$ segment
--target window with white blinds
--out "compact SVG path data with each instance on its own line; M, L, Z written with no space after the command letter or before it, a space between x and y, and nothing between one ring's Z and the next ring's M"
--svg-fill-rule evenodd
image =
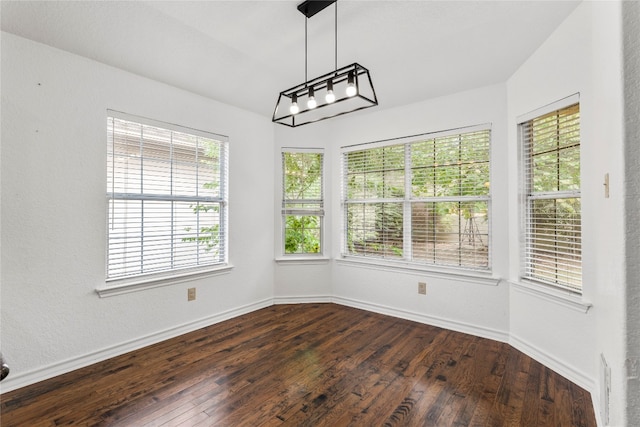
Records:
M372 148L346 150L343 154L343 200L345 231L345 255L350 256L381 258L423 264L486 270L490 268L489 246L490 176L490 130L485 126L462 132L451 132L415 137L402 144L377 144Z
M581 210L580 187L580 118L579 103L538 116L519 124L523 148L525 204L523 263L523 277L532 280L556 286L576 292L581 292Z
M227 264L227 137L110 111L107 122L107 189L108 211L107 279L122 279L136 276Z
M295 255L322 254L322 230L324 214L323 185L323 150L307 149L282 149L282 172L283 177L282 198L283 244L285 255Z

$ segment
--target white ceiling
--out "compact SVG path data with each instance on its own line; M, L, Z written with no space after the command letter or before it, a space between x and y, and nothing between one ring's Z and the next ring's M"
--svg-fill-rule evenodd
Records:
M1 5L1 26L2 30L83 56L214 99L270 117L279 92L304 82L304 16L295 8L301 1L80 1L3 1ZM577 1L394 1L338 0L338 67L357 62L370 70L381 108L387 108L504 81L523 63L577 5ZM308 19L308 79L334 70L334 6Z

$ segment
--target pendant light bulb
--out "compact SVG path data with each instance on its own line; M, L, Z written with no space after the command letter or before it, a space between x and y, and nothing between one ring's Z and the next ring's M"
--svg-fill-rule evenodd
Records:
M310 86L308 96L307 106L309 109L313 109L316 108L317 104L316 99L315 101L314 88Z
M335 95L333 91L333 84L332 80L328 80L327 83L327 92L325 96L325 101L329 104L333 103L336 99Z
M357 88L354 81L354 74L352 70L348 75L348 81L346 89L346 94L348 97L352 97L356 95L357 93Z
M299 111L299 107L297 103L297 94L293 94L292 97L292 101L290 107L290 113L294 115L298 113Z

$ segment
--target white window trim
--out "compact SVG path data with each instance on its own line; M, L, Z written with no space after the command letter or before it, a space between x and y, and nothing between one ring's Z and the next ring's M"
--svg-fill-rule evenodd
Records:
M328 264L332 259L321 254L305 254L307 255L299 254L289 254L285 256L275 258L275 262L280 265L289 265L293 264L300 265L324 264Z
M173 285L200 279L207 277L230 273L234 266L230 264L226 264L195 269L175 270L169 273L161 274L150 274L143 278L143 275L128 279L120 279L107 281L105 286L96 288L96 291L101 298L115 296L138 291Z
M587 312L592 304L584 299L584 288L579 291L565 287L531 279L524 277L524 258L523 254L526 244L525 229L526 231L525 216L527 200L525 186L526 172L524 167L525 161L525 156L521 132L521 124L555 111L580 103L580 93L576 93L516 117L518 148L519 174L518 178L519 184L518 188L519 194L519 222L520 226L519 239L519 254L518 259L519 265L517 281L508 282L515 288L523 292L534 295L570 308L575 308L579 311Z
M96 293L102 298L177 284L200 279L206 277L229 273L234 267L229 261L228 200L229 187L228 174L229 146L226 150L226 161L221 164L221 175L225 183L220 196L225 207L223 220L225 225L224 240L224 262L197 267L192 267L154 273L139 274L134 276L119 278L105 279L105 284L96 288ZM209 138L213 136L218 140L228 144L229 137L216 133L160 121L115 110L107 109L107 116L150 126L156 126L166 129L179 132L187 131L193 135ZM105 246L105 269L108 262L107 251ZM105 243L108 247L108 238ZM105 204L105 210L109 207Z
M568 107L572 105L580 102L580 96L579 92L574 94L553 102L524 114L517 117L516 120L518 126L523 123L552 112L558 110Z
M336 264L392 272L404 272L424 276L490 286L496 286L503 280L489 271L466 269L461 267L457 268L442 266L436 266L414 263L406 261L389 261L380 259L360 257L343 254L340 259L336 259Z
M326 203L326 156L325 149L314 147L281 147L279 159L279 188L281 189L280 202L278 210L280 229L278 244L277 255L274 260L278 265L299 264L321 264L328 263L331 259L325 255L327 250L326 240L325 219L327 210ZM285 232L284 215L282 207L283 196L282 192L284 176L284 171L282 161L282 153L317 153L322 154L323 158L322 165L322 172L321 176L322 180L323 214L321 215L320 234L320 252L316 254L285 254Z
M360 151L364 149L370 149L383 147L391 145L398 145L416 142L418 140L426 138L430 139L443 137L465 133L471 133L486 130L491 130L493 124L489 123L466 126L444 130L418 134L369 142L346 145L341 147L340 152L342 158L342 154L354 151Z
M593 305L590 301L585 300L583 296L569 290L565 290L561 288L543 284L525 279L520 278L518 282L509 282L510 286L516 291L536 297L573 310L578 312L587 313Z
M489 241L488 248L488 267L484 269L459 266L451 266L416 263L405 260L393 260L371 257L362 257L341 252L340 257L336 259L337 264L341 264L388 271L401 271L418 272L423 275L441 278L448 278L488 285L497 286L502 279L494 276L493 271L492 255L493 237L492 229L493 215L490 214L488 224ZM465 133L469 133L486 130L492 131L492 122L444 130L364 143L360 143L342 146L340 150L340 186L344 186L344 154L354 151L384 147L389 145L410 144L422 138L438 138ZM344 211L344 197L342 193L340 197L341 207L341 239L340 246L342 252L345 248L346 226ZM491 187L487 196L488 213L492 213L492 192ZM493 179L492 157L490 148L489 178Z

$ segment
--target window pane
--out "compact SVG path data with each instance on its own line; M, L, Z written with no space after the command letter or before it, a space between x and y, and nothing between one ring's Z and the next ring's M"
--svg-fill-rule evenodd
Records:
M532 200L530 210L531 214L529 228L526 270L530 277L555 284L563 284L579 290L581 283L581 210L579 198L566 198L562 199L552 199Z
M420 261L432 264L451 265L465 267L488 267L488 239L487 202L416 202L411 204L412 226L412 252L414 261Z
M181 202L176 202L174 205L174 218L173 237L172 241L174 246L174 265L177 267L185 267L190 265L194 259L198 258L200 248L197 240L200 235L199 218L198 212L193 210L197 205L191 203ZM209 225L214 225L213 220Z
M362 255L372 255L387 258L403 258L403 220L402 203L357 203L349 205L347 209L348 253Z
M175 249L180 258L188 259L185 254L191 255L191 259L195 258L200 262L209 262L222 261L224 236L220 227L222 210L220 203L175 203L175 210L176 222L174 229L176 243L180 243Z
M287 215L284 220L285 224L285 254L315 254L320 253L320 238L321 234L320 223L321 220L319 216L305 216Z
M451 137L438 138L411 144L412 174L412 198L471 196L483 196L489 194L489 133L485 131L458 135Z
M437 184L436 177L436 169L432 166L427 167L414 167L412 171L412 194L414 198L427 197L434 197L441 192Z
M404 197L404 181L405 177L404 164L404 145L396 145L349 153L346 154L347 164L346 182L348 197L352 199L368 199L395 198Z
M117 276L133 274L138 274L142 272L142 201L136 200L110 200L108 208L110 213L109 217L108 238L108 270L112 275Z
M574 146L572 147L563 149L560 154L562 157L562 161L559 167L559 179L558 190L562 191L573 190L580 190L580 150L579 146Z
M171 269L172 265L171 234L172 223L165 219L170 218L172 209L171 202L159 201L143 201L142 206L143 210L142 219L142 245L143 257L142 268L144 272L151 272Z
M217 198L222 197L223 184L222 165L225 161L225 156L224 147L217 141L210 139L198 137L197 142L198 169L197 184L198 195L203 196Z
M318 200L322 198L322 153L291 152L283 152L284 172L284 200L311 199Z
M174 133L173 137L172 166L171 164L173 174L172 189L173 194L191 195L194 196L198 194L198 185L197 172L203 173L198 170L196 157L198 156L197 137L182 133Z
M572 190L579 190L580 186L580 155L579 146L573 146L539 154L533 155L532 161L533 163L531 172L533 181L533 192L565 191Z
M108 154L111 161L109 163L111 173L109 174L107 191L123 193L130 192L134 193L142 191L142 154L141 150L142 130L142 125L125 121L114 119L111 131L111 138L108 139Z

